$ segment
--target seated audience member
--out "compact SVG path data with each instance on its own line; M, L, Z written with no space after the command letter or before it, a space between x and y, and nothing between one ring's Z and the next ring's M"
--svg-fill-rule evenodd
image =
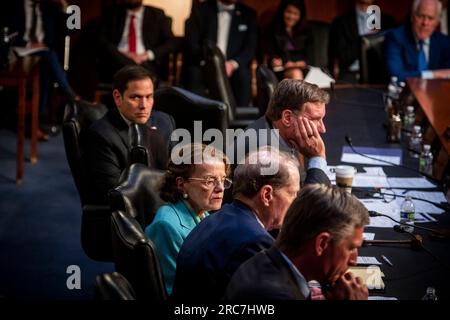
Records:
M204 95L204 82L202 74L201 65L204 58L202 52L203 44L207 41L214 42L224 55L226 60L225 69L231 85L237 105L247 106L250 102L251 96L251 74L250 63L255 54L257 42L257 34L256 15L255 11L236 0L207 0L194 6L186 26L185 35L185 60L183 73L185 78L184 85L189 90Z
M322 292L326 299L341 299L364 300L368 299L368 289L360 279L347 272L349 267L356 265L358 252L358 248L363 244L363 227L369 223L369 216L367 210L357 198L341 189L322 185L311 185L305 187L292 204L288 211L280 233L274 245L270 248L259 253L240 266L231 279L225 294L225 300L249 300L253 301L276 300L300 300L311 299L311 292L308 286L308 282L314 280L321 284Z
M440 20L440 31L444 34L448 36L449 34L449 29L448 25L449 21L449 13L450 11L448 7L448 0L441 0L442 6L442 12Z
M192 231L186 239L180 251L177 262L177 268L173 292L174 300L217 301L221 299L230 278L239 265L263 249L271 246L274 240L268 231L279 228L283 221L285 213L299 190L299 174L297 160L270 147L264 148L248 155L244 164L239 165L235 170L233 184L233 193L234 201L230 204L223 205L222 209L207 218Z
M314 85L300 80L284 79L277 86L270 100L266 114L247 127L246 131L235 140L235 163L239 164L244 155L252 151L254 146L259 147L270 145L290 154L303 162L303 157L309 158L306 169L312 169L317 174L306 176L306 182L330 183L326 175L327 166L324 142L320 135L326 131L323 119L325 115L325 105L329 100L329 94ZM256 144L248 143L253 136ZM277 134L274 129L278 130Z
M140 65L144 67L151 73L154 80L158 79L161 74L164 67L163 63L164 59L168 57L169 53L176 49L176 42L171 29L167 18L162 10L151 6L144 6L142 0L125 0L123 5L118 7L114 7L102 14L101 19L100 41L99 46L99 57L102 63L100 78L105 81L109 79L115 72L124 66L132 64Z
M150 125L149 121L153 105L153 83L147 70L141 66L131 65L123 68L115 74L113 86L113 95L115 106L111 107L103 118L94 122L86 132L82 134L83 158L90 182L90 194L92 198L90 204L108 204L107 194L109 190L117 186L122 171L126 168L129 150L128 131L129 126L133 123ZM165 170L167 163L167 156L168 148L157 129L152 128L150 132L148 149L150 158L150 166L156 168Z
M361 44L360 39L361 36L378 32L379 30L373 29L369 29L367 23L369 16L367 13L368 6L375 4L375 0L355 0L355 7L348 12L335 18L330 28L329 53L330 68L335 78L347 82L357 82L357 78L360 67L359 62ZM390 16L386 15L381 12L381 29L386 30L395 26L395 20Z
M62 48L64 34L57 33L65 27L66 9L68 4L65 0L43 1L22 0L20 1L5 1L0 5L1 11L1 27L8 26L10 32L16 31L18 34L13 43L14 46L23 47L30 49L43 49L31 54L41 57L40 68L40 98L39 105L41 119L45 114L49 98L49 94L53 86L53 82L57 82L65 98L70 101L74 99L78 98L68 81L58 56L57 51ZM44 141L48 140L49 136L40 129L38 132L38 139Z
M161 198L168 203L159 208L153 222L144 230L148 237L153 241L156 246L168 294L171 294L174 280L178 253L186 237L203 219L209 215L208 211L221 209L224 189L231 187L231 181L227 177L229 166L227 158L219 150L200 144L182 146L180 157L184 161L178 165L177 161L169 160L168 169L163 179L160 191Z
M303 0L289 0L287 1L282 1L274 19L271 24L268 30L266 48L268 56L268 63L279 79L287 78L303 80L303 70L307 65L306 49L311 40L311 37L305 27L306 13L305 5Z
M450 78L450 38L435 30L439 22L441 13L442 5L438 0L414 0L412 8L411 21L387 34L385 42L385 54L388 73L392 76L396 76L399 80L403 81L408 77L420 77L425 79L436 78Z

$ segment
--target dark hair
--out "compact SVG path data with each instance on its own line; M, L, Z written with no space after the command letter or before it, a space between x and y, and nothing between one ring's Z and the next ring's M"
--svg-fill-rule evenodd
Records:
M306 8L304 0L282 0L279 6L272 22L272 26L275 30L283 32L285 31L284 17L284 13L287 7L287 6L291 5L295 7L299 10L301 14L299 22L293 27L293 32L298 33L302 31L305 27L306 17Z
M307 243L316 237L320 232L330 232L334 243L338 243L351 233L355 227L362 227L369 223L369 217L367 209L364 206L357 198L344 190L335 186L329 186L318 184L305 186L289 208L282 226L280 233L277 238L276 245L280 250L288 254L295 256L301 253Z
M196 143L181 146L179 145L175 146L172 151L171 157L168 164L168 169L163 177L159 190L161 199L167 202L175 203L182 198L182 193L177 186L176 180L179 176L184 179L190 178L195 170L196 165L203 163L204 160L206 163L212 159L218 159L223 161L225 165L225 172L228 177L230 166L229 161L225 154L210 145L208 146L204 144ZM202 161L199 164L198 160ZM182 159L181 163L178 162Z
M113 90L118 90L122 96L128 87L128 83L131 81L147 79L147 78L153 81L151 75L149 71L143 67L138 65L127 65L115 73L113 80Z
M286 110L292 110L301 111L305 103L310 102L316 103L319 102L327 104L329 101L329 94L325 91L321 89L316 85L300 80L288 79L284 79L277 85L271 98L265 115L269 120L274 121L279 120L283 111Z
M297 159L288 154L270 146L264 146L255 151L250 153L245 159L244 163L237 166L234 172L233 181L233 195L241 194L249 198L255 196L264 185L271 185L275 190L288 185L290 176L289 167L299 168L299 164ZM274 167L274 164L277 168L277 171L266 174L264 174L264 168Z

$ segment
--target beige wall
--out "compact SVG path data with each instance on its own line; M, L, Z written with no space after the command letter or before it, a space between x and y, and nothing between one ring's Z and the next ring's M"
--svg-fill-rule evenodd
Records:
M189 15L191 8L191 0L143 0L144 4L149 5L160 8L164 10L166 15L170 16L173 20L172 29L175 35L180 36L184 36L184 25L185 21Z

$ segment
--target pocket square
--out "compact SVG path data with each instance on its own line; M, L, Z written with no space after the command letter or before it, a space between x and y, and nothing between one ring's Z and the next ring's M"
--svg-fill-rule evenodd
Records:
M238 31L243 32L243 31L247 31L248 27L248 26L244 24L240 24L239 26L238 24Z

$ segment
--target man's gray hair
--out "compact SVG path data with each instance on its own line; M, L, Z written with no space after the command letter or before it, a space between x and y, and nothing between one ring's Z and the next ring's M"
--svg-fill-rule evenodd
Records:
M368 211L360 201L354 196L342 189L334 186L329 186L318 184L305 186L291 205L287 213L280 233L276 241L276 245L281 251L294 256L300 254L306 244L317 236L320 232L330 232L333 243L338 243L351 234L355 228L363 227L369 223L369 218Z
M264 185L270 185L275 189L281 188L289 184L290 178L290 173L289 168L299 169L299 163L297 159L288 154L270 146L265 146L248 154L245 159L244 163L238 165L234 171L233 182L233 195L241 194L249 198L255 196ZM263 170L268 167L277 168L277 170Z
M419 7L422 2L423 1L435 1L437 4L437 16L435 16L439 19L441 15L442 11L442 5L441 1L438 0L414 0L412 6L412 14L414 15L417 11Z

